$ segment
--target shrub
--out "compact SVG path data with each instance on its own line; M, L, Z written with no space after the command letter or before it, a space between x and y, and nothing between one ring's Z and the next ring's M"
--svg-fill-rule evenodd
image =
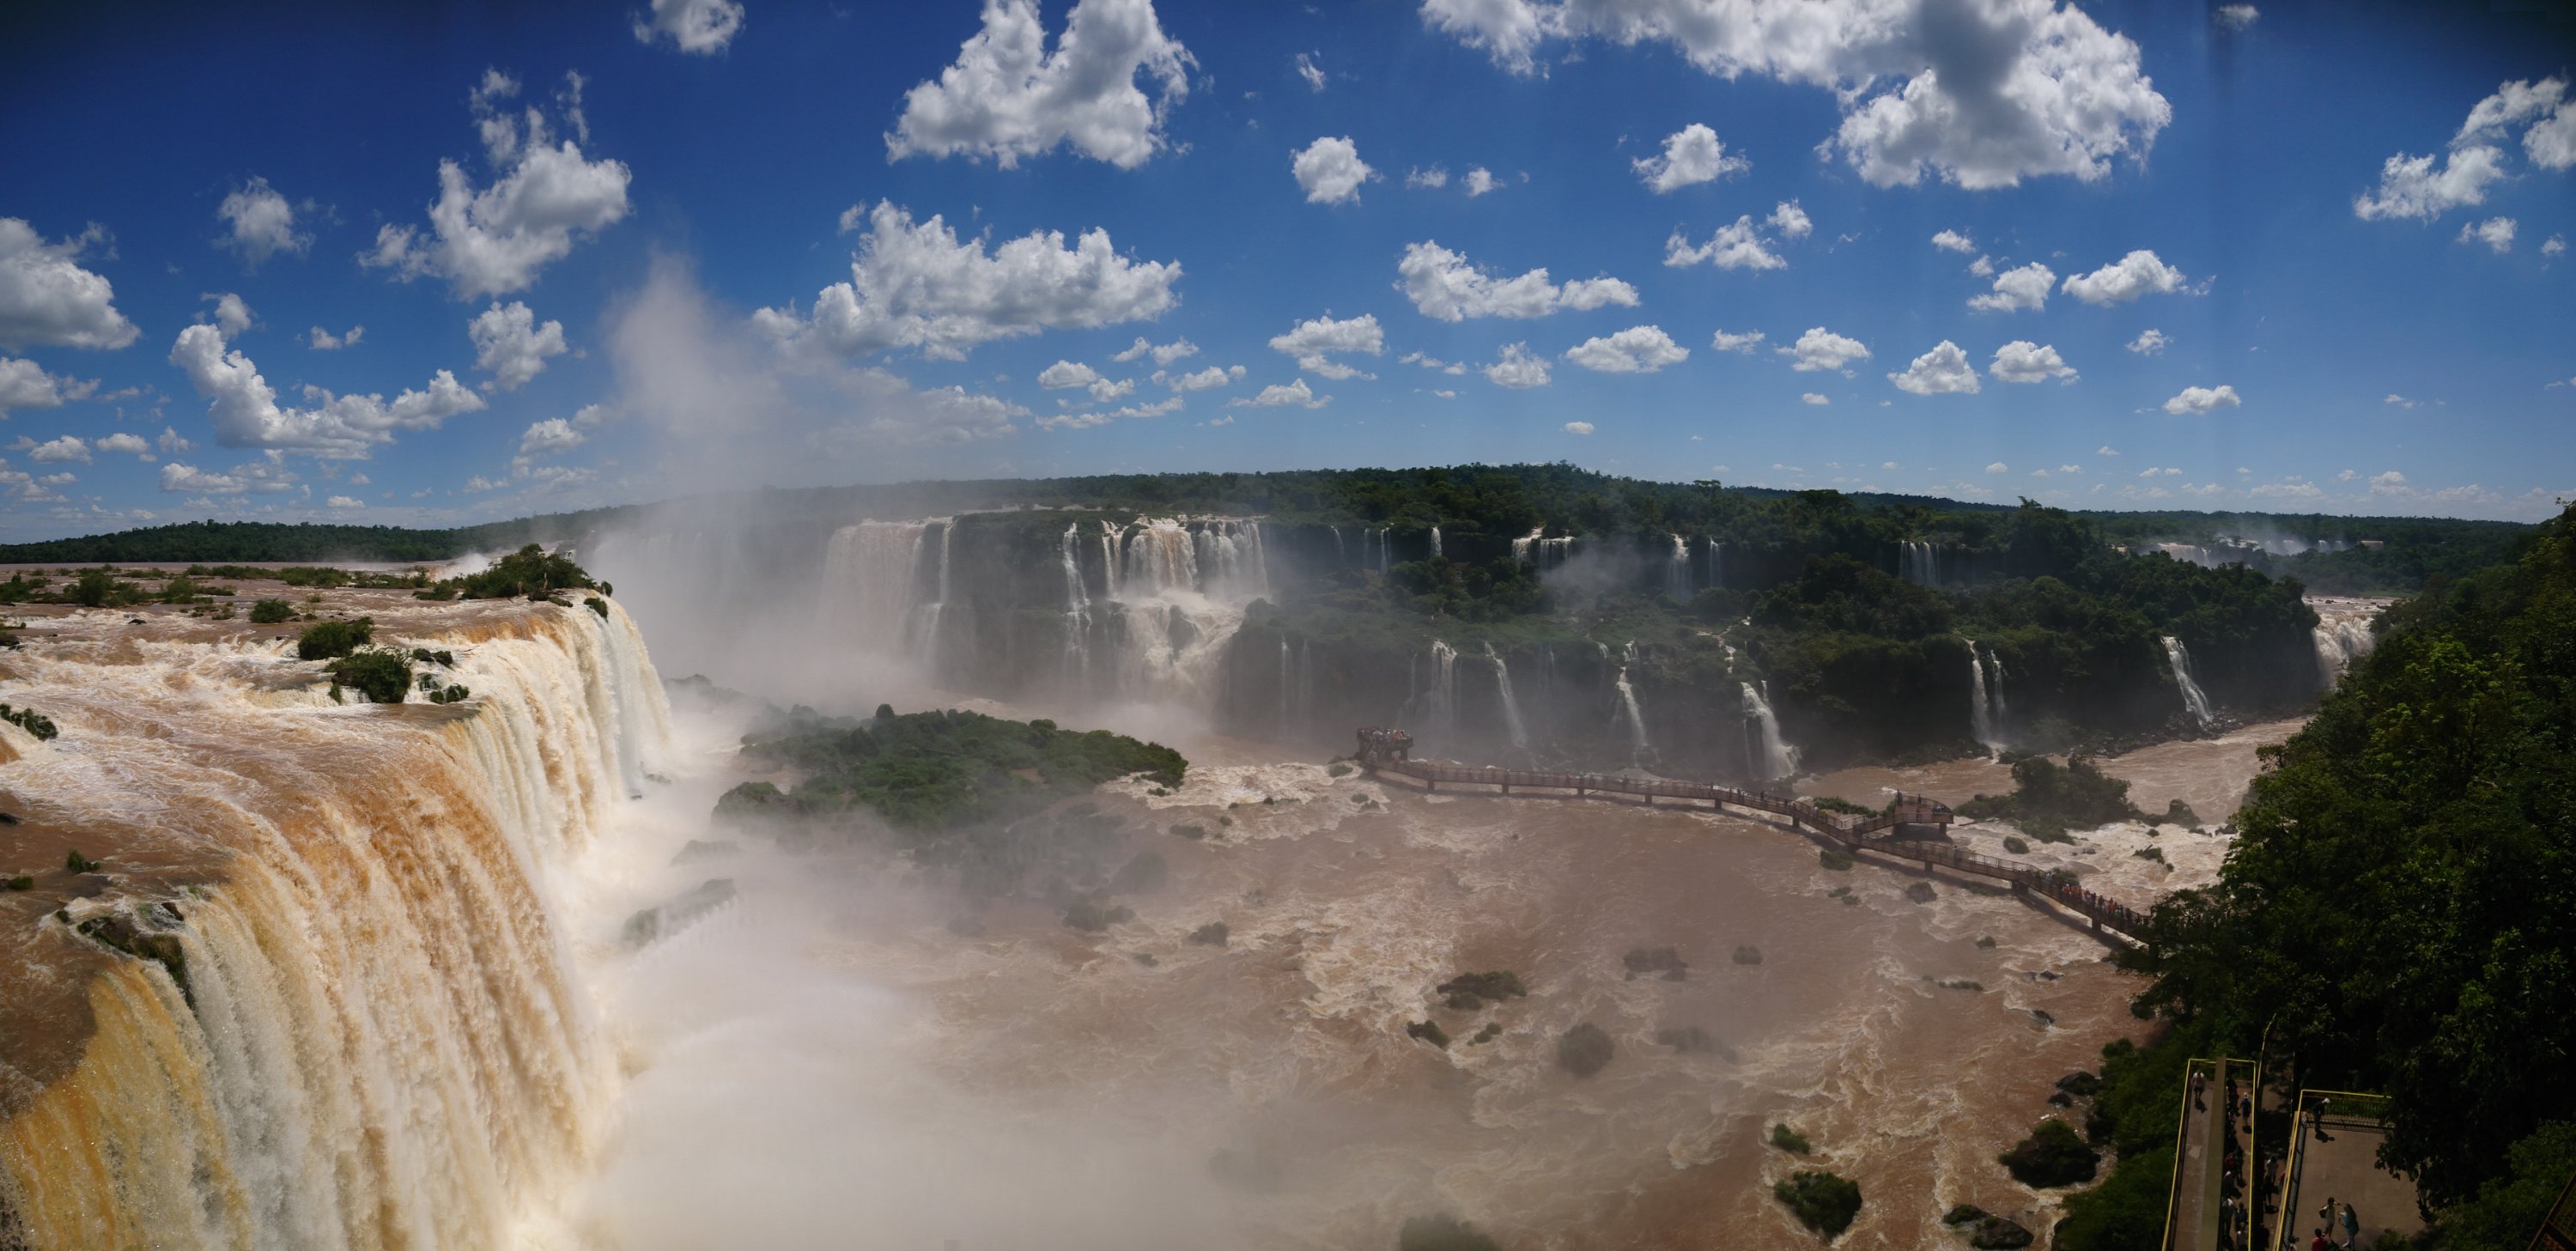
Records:
M1775 1123L1771 1129L1769 1139L1770 1145L1781 1150L1802 1155L1809 1154L1813 1151L1811 1141L1784 1123Z
M595 596L584 599L584 606L604 620L609 615L607 602L601 598Z
M1851 852L1838 848L1827 847L1819 849L1819 862L1822 868L1833 871L1850 871L1856 865L1856 859Z
M50 740L58 736L58 728L50 719L31 709L17 709L4 702L0 702L0 720L15 724L40 741Z
M1212 946L1221 948L1229 945L1230 933L1228 926L1223 921L1215 921L1202 926L1192 932L1188 939L1191 944Z
M1443 1050L1448 1047L1451 1040L1444 1030L1434 1021L1427 1021L1408 1023L1405 1030L1408 1037L1427 1042Z
M75 849L67 852L66 867L69 872L80 874L95 872L100 868L99 862L87 858Z
M2016 855L2025 855L2029 853L2030 847L2026 841L2017 836L2006 836L2003 840L2003 847L2008 853Z
M1588 1077L1596 1074L1608 1065L1615 1055L1615 1044L1606 1032L1588 1021L1576 1025L1559 1038L1556 1061L1560 1067L1578 1077Z
M407 657L403 653L387 649L371 649L353 652L335 661L329 669L336 685L356 689L370 702L384 704L404 703L412 687L412 675Z
M1490 1041L1502 1034L1502 1026L1497 1022L1489 1022L1469 1040L1470 1045L1479 1045Z
M1438 1215L1409 1218L1400 1230L1397 1251L1499 1251L1499 1245L1490 1237L1473 1229L1471 1225L1452 1216Z
M94 608L106 605L114 590L114 580L112 574L104 567L81 571L70 593L73 602L82 606Z
M523 595L540 599L550 598L555 591L575 589L595 589L597 585L571 558L546 552L540 545L531 543L479 573L442 581L432 590L449 592L471 599L511 598Z
M21 875L8 878L5 882L6 889L13 891L26 891L32 889L34 882L33 877Z
M1792 1211L1805 1226L1818 1231L1830 1242L1848 1228L1863 1203L1858 1184L1828 1171L1804 1170L1774 1185L1774 1196Z
M298 659L309 661L330 659L347 655L372 641L372 618L361 617L354 620L320 622L304 630L297 640Z
M2035 1188L2058 1187L2092 1180L2096 1174L2100 1157L2067 1122L2053 1118L2040 1122L2029 1137L1998 1157L2016 1179Z
M287 601L278 599L260 599L255 602L251 610L250 621L255 624L275 624L289 621L293 615L293 608Z
M1463 1010L1473 1010L1484 1000L1500 1001L1507 998L1526 997L1527 991L1515 973L1508 971L1462 974L1436 987L1435 992L1449 998L1449 1006Z

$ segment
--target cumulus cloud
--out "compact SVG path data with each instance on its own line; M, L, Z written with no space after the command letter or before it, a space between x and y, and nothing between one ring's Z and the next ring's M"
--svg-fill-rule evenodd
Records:
M105 231L94 224L81 234L50 244L24 219L0 217L0 346L49 345L118 350L132 343L140 331L114 307L110 281L77 263L86 248L105 239Z
M1907 369L1888 373L1888 378L1900 389L1916 395L1950 394L1976 394L1980 389L1979 376L1963 350L1947 339L1915 359Z
M1793 369L1800 372L1841 371L1853 361L1871 358L1871 353L1860 341L1830 332L1821 327L1813 327L1803 333L1793 345L1775 349L1779 354L1794 357Z
M233 476L204 471L192 466L174 462L163 466L160 472L160 489L165 492L213 495L239 494L247 489L246 484Z
M1706 262L1722 269L1746 268L1760 270L1783 269L1787 262L1771 249L1771 242L1760 234L1749 215L1742 215L1733 223L1719 228L1705 244L1691 246L1683 232L1675 231L1668 239L1664 264L1670 267L1683 267Z
M2457 238L2457 242L2464 243L2478 242L2486 244L2493 251L2500 254L2510 251L2517 233L2517 222L2512 218L2498 216L2479 223L2464 224Z
M1664 139L1660 155L1632 160L1632 165L1647 187L1658 193L1668 193L1687 186L1705 183L1748 170L1751 164L1744 156L1727 154L1724 143L1712 128L1702 123L1692 123Z
M2501 150L2490 145L2474 145L2439 157L2429 154L2420 156L2394 155L2385 160L2378 190L2355 197L2354 212L2361 219L2408 218L2428 221L2456 208L2484 203L2487 187L2505 176Z
M1479 197L1499 189L1502 182L1488 170L1481 166L1470 169L1464 179L1464 186L1470 198Z
M1973 297L1967 302L1972 309L2007 312L2026 309L2035 311L2043 309L2056 277L2053 271L2045 264L2034 262L2004 272L1995 278L1991 293Z
M2015 185L2026 177L2064 174L2089 182L2106 176L2115 156L2143 157L2172 111L2143 72L2137 43L2104 29L2079 8L2052 0L2006 0L1975 6L1908 0L1890 4L1762 2L1715 6L1707 0L1422 0L1424 24L1489 53L1499 66L1528 75L1551 43L1596 37L1623 45L1668 43L1704 72L1729 79L1748 72L1835 91L1843 121L1820 150L1843 158L1873 185L1915 185L1926 173L1973 190Z
M961 240L939 215L917 224L907 211L882 200L866 216L868 226L848 280L820 291L809 319L791 309L759 309L753 323L787 347L851 354L912 347L933 358L961 359L977 344L1051 329L1090 328L1156 317L1177 302L1173 288L1183 273L1178 262L1141 262L1117 253L1106 230L1094 228L1069 248L1061 231L1036 231L987 250L985 238Z
M469 337L477 350L476 367L495 376L481 387L486 391L513 391L528 382L544 369L546 358L567 352L562 323L552 320L538 324L530 307L517 300L505 306L496 301L469 324Z
M1064 32L1050 52L1036 0L985 0L980 31L968 39L937 82L922 82L909 90L895 129L884 136L891 160L912 156L991 158L1004 169L1067 143L1083 155L1127 170L1143 165L1166 146L1163 127L1168 110L1185 100L1195 59L1161 28L1150 0L1078 0L1067 15ZM1151 99L1136 83L1140 72L1155 80L1157 92Z
M235 337L252 327L256 320L249 306L237 293L206 293L200 299L215 301L214 322L227 337Z
M1399 286L1423 315L1450 322L1479 317L1536 318L1564 309L1582 311L1609 305L1635 306L1639 301L1634 287L1619 279L1604 277L1554 284L1545 268L1534 269L1511 279L1498 279L1463 256L1432 242L1409 244L1398 264Z
M664 41L684 53L711 55L725 49L741 28L745 15L744 6L737 0L652 0L649 14L638 14L632 26L636 39L648 45Z
M1311 52L1302 52L1297 54L1294 60L1295 71L1309 86L1312 91L1321 92L1327 87L1327 76L1317 63L1316 54Z
M1687 359L1690 351L1677 344L1657 325L1639 325L1605 336L1591 338L1564 353L1565 360L1597 372L1628 373L1652 373Z
M515 115L498 105L519 93L519 83L495 69L471 95L471 107L495 181L479 190L458 160L442 159L439 168L440 197L431 205L428 237L412 226L385 223L361 264L389 270L402 281L430 275L450 281L460 299L505 294L529 287L545 266L568 255L577 241L621 220L629 210L630 169L618 160L585 158L578 137L558 137L558 123L534 105ZM578 106L579 75L570 75L562 121L586 132Z
M1711 346L1716 350L1749 355L1766 339L1765 332L1731 333L1721 329L1714 333Z
M2259 16L2257 8L2253 4L2233 3L2220 6L2214 16L2218 26L2231 31L2242 31L2253 25Z
M267 448L333 458L364 458L378 444L390 442L397 431L434 429L450 416L484 409L485 401L446 370L438 370L422 390L405 390L389 403L376 394L339 396L309 384L302 390L308 407L283 408L253 362L238 350L229 350L220 328L200 323L181 330L168 359L188 376L200 395L210 400L209 417L218 442L225 446Z
M1811 406L1825 406L1830 404L1830 398L1818 393L1808 392L1801 395L1802 402Z
M1275 384L1265 387L1256 396L1233 400L1229 407L1295 407L1311 409L1319 408L1330 402L1331 396L1316 396L1302 377L1289 384Z
M1497 360L1480 371L1493 383L1510 389L1528 389L1549 385L1550 375L1546 359L1529 353L1525 343L1512 343L1502 348Z
M253 270L277 253L301 254L310 247L312 235L296 230L295 208L262 177L253 177L243 186L228 194L218 207L218 218L226 224L229 234L222 242L237 251Z
M77 436L66 434L42 443L22 438L16 449L25 452L31 461L41 464L70 463L90 463L92 458L89 446Z
M1085 388L1094 401L1103 403L1129 395L1136 388L1133 380L1112 380L1101 375L1087 364L1060 359L1037 375L1040 386L1047 389Z
M1999 381L2010 383L2037 383L2054 378L2070 383L2078 377L2077 371L2065 364L2053 346L2038 345L2026 340L2016 340L2005 344L1996 351L1988 372Z
M2143 355L2160 355L2170 343L2169 337L2156 328L2148 328L2125 346L2128 351Z
M523 433L517 454L524 458L546 455L574 449L586 441L587 435L571 422L561 418L550 418L530 424Z
M1178 360L1194 355L1199 351L1198 347L1186 338L1178 339L1168 344L1154 345L1142 336L1136 338L1131 346L1113 355L1112 360L1121 363L1133 362L1149 356L1157 366L1167 366Z
M2553 234L2541 244L2540 251L2543 256L2554 256L2562 254L2567 250L2566 238L2561 234Z
M1985 472L1992 474L2000 474L2009 472L2009 465L2004 462L1999 461L1988 464L1985 468Z
M1360 184L1378 178L1377 172L1358 157L1354 141L1346 137L1319 137L1306 148L1294 154L1291 170L1310 203L1341 203L1357 201Z
M2173 293L2187 290L2185 277L2179 269L2164 263L2152 250L2138 249L2090 273L2070 275L2064 281L2061 289L2087 303L2105 307L2117 303L2133 301L2149 293Z
M315 350L336 350L347 347L353 347L362 341L365 331L364 325L353 325L347 333L335 336L321 326L315 326L310 329L307 343Z
M1151 403L1125 406L1117 409L1089 409L1038 417L1034 423L1043 430L1075 430L1095 428L1123 420L1157 418L1180 410L1185 402L1181 396L1176 395Z
M148 461L152 459L151 446L140 437L128 432L120 432L96 439L93 446L97 452L131 454Z
M2234 408L2241 404L2240 398L2231 385L2222 385L2215 388L2191 386L2164 402L2163 408L2169 415L2206 414L2221 408Z
M1237 365L1226 368L1211 365L1198 371L1176 375L1169 375L1159 372L1155 376L1155 380L1177 392L1188 392L1222 387L1242 379L1246 373L1245 366Z
M1408 188L1437 189L1444 188L1449 180L1449 175L1445 167L1436 165L1426 168L1409 169L1404 181Z
M1562 430L1567 433L1579 436L1588 436L1595 433L1596 428L1594 424L1588 421L1575 420L1563 423Z
M2482 204L2490 186L2510 176L2505 145L2514 126L2523 126L2522 147L2531 161L2544 169L2561 170L2576 164L2576 100L2568 99L2565 79L2552 78L2507 82L2475 104L2443 154L2412 155L2402 152L2385 159L2378 187L2354 198L2354 214L2363 219L2397 218L2430 221L2454 209Z
M71 400L83 399L93 393L97 385L95 381L82 382L49 374L32 360L0 357L0 420L12 412L56 408Z
M1330 358L1337 354L1382 355L1384 348L1384 333L1372 313L1338 322L1328 315L1298 323L1291 330L1268 340L1272 350L1296 358L1300 368L1335 381L1361 375L1360 370Z
M1952 230L1944 229L1931 238L1931 242L1938 248L1962 254L1971 254L1977 251L1976 244L1967 236Z
M1774 211L1766 220L1783 238L1792 240L1804 237L1812 232L1812 221L1796 200L1777 203Z

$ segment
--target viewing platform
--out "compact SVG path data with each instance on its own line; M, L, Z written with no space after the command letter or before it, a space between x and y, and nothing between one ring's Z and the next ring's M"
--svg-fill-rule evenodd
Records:
M1942 837L1956 818L1948 806L1926 796L1899 793L1885 811L1865 816L1838 817L1799 797L1697 782L1600 774L1488 768L1411 760L1412 736L1400 729L1374 727L1359 729L1357 763L1374 774L1392 774L1422 782L1430 792L1447 786L1495 787L1502 796L1537 797L1545 795L1579 798L1635 795L1649 808L1661 800L1747 810L1779 817L1845 847L2004 882L2017 894L2041 898L2086 918L2096 933L2110 931L2133 940L2142 934L2147 915L2081 887L2065 874L1963 850Z

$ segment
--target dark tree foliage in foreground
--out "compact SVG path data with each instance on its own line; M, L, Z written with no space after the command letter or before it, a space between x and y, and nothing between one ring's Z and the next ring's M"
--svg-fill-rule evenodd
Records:
M1820 1232L1829 1243L1848 1228L1862 1204L1862 1195L1856 1183L1829 1171L1803 1170L1774 1185L1774 1196L1792 1211L1805 1226Z
M2474 574L2392 610L2383 639L2302 732L2274 750L2236 820L2241 831L2217 885L2176 895L2157 911L2146 946L2126 961L2158 978L2141 1002L2232 1048L2251 1048L2269 1025L2274 1055L2293 1058L2306 1086L2384 1092L2392 1098L2387 1163L2413 1174L2435 1206L2467 1202L2495 1184L2565 1182L2564 1172L2523 1180L2518 1169L2567 1155L2529 1144L2565 1142L2576 1113L2576 1083L2565 1076L2576 1047L2576 508L2545 525L2519 560Z

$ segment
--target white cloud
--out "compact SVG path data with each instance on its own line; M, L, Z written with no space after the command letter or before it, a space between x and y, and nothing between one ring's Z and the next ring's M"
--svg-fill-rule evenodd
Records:
M2179 467L2155 467L2151 466L2140 471L2137 476L2141 478L2147 478L2181 476L2183 472Z
M436 372L423 390L406 390L389 403L376 394L342 396L308 385L303 392L311 408L282 408L252 361L239 351L229 351L219 328L200 323L181 330L168 359L186 373L200 395L210 399L209 416L218 442L226 446L269 448L335 458L366 457L374 445L390 442L395 431L435 428L450 416L484 409L484 401L445 370Z
M2254 485L2248 492L2252 497L2312 501L2323 497L2324 492L2313 483L2304 481L2296 482L2266 483Z
M2016 340L2005 344L1996 351L1988 372L1998 380L2010 383L2038 383L2054 378L2069 382L2077 379L2077 371L2065 364L2054 347L2038 345L2026 340Z
M1969 271L1974 277L1991 277L1995 272L1995 267L1989 257L1984 255L1979 255L1970 264Z
M1752 354L1757 346L1766 339L1765 332L1731 333L1720 329L1713 334L1712 347L1717 350L1747 355Z
M24 451L31 461L42 464L65 463L70 462L89 463L91 459L90 448L79 437L67 434L39 444L24 438L19 441L18 450Z
M587 435L564 418L549 418L529 425L521 438L518 454L521 458L532 457L570 450L579 446L586 441Z
M2119 451L2106 444L2098 448L2095 455L2106 457L2118 457L2122 455Z
M2197 386L2188 387L2164 403L2162 408L2169 414L2206 414L2221 408L2234 408L2241 404L2240 398L2231 385L2222 385L2213 389Z
M1325 90L1327 83L1327 76L1317 63L1315 53L1301 52L1295 56L1295 70L1301 78L1305 80L1313 91L1318 92Z
M327 500L327 507L339 510L362 509L367 506L363 501L352 496L340 495L330 495Z
M1497 385L1513 389L1526 389L1547 386L1550 380L1548 365L1544 358L1529 353L1525 343L1512 343L1502 348L1497 361L1482 370L1484 376Z
M1268 345L1275 351L1296 358L1300 368L1335 381L1363 375L1355 368L1330 358L1336 354L1354 353L1375 356L1384 353L1384 334L1373 314L1365 314L1357 318L1337 321L1328 315L1298 323L1290 331L1271 338Z
M1038 417L1034 423L1043 430L1074 430L1094 428L1122 420L1158 418L1180 410L1184 404L1182 396L1174 395L1153 403L1127 406L1117 409L1095 409Z
M2009 466L2006 462L1997 461L1988 464L1985 468L1985 472L1992 474L2000 474L2009 472Z
M2474 106L2450 142L2454 148L2505 139L2510 126L2551 115L2565 98L2566 80L2552 77L2538 80L2511 81L2501 84L2496 92L2482 99Z
M1739 216L1736 222L1719 228L1706 244L1695 246L1689 244L1683 233L1677 230L1668 239L1664 264L1670 267L1682 267L1705 262L1722 269L1746 268L1764 270L1784 268L1787 262L1770 249L1770 241L1759 235L1749 214Z
M2135 339L2125 345L2127 351L2143 355L2160 355L2170 343L2170 338L2158 329L2150 328L2145 330Z
M1999 0L1989 5L1735 3L1689 0L1424 0L1419 9L1427 27L1453 35L1515 73L1537 73L1538 56L1550 43L1596 37L1623 45L1669 43L1704 72L1730 79L1747 72L1834 90L1843 112L1841 125L1819 150L1840 155L1874 185L1914 185L1926 172L1972 190L2014 185L2026 177L2065 173L2089 182L2106 176L2113 156L2142 157L2172 112L2142 71L2137 43L2105 30L2079 8L2051 0Z
M1165 36L1150 0L1078 0L1067 15L1064 32L1051 52L1035 0L986 0L981 31L969 38L936 83L924 81L909 90L895 130L884 136L892 160L914 155L990 157L1004 169L1068 143L1084 155L1127 170L1141 166L1167 145L1162 130L1167 110L1185 100L1195 59L1182 44ZM1160 90L1151 100L1135 83L1140 71L1156 79Z
M1479 197L1498 189L1502 184L1490 171L1480 166L1470 169L1464 179L1464 185L1469 198Z
M1224 368L1211 365L1201 370L1174 376L1168 376L1158 373L1156 379L1177 392L1189 392L1225 386L1234 381L1240 381L1246 374L1245 367L1240 365Z
M1846 368L1852 361L1870 358L1871 353L1860 341L1829 332L1821 327L1813 327L1803 333L1794 345L1775 349L1780 354L1794 357L1793 369L1800 372L1840 371Z
M1284 407L1319 408L1330 402L1331 396L1316 397L1302 377L1289 384L1274 384L1266 387L1252 398L1233 400L1230 407Z
M2440 159L2440 169L2435 169L2436 156L2393 155L2385 161L2378 190L2355 198L2353 211L2361 219L2410 218L2429 221L2452 209L2483 204L2487 187L2505 176L2501 151L2493 146L2479 145L2453 151Z
M67 401L85 398L96 391L97 382L84 382L48 374L34 360L0 357L0 420L13 411L58 408Z
M2412 409L2420 405L2420 401L2411 400L2398 393L2390 393L2384 397L2383 403L2390 406Z
M1812 232L1812 221L1796 200L1778 202L1774 211L1766 220L1783 238L1792 240L1804 237Z
M1310 203L1340 203L1357 201L1360 184L1378 178L1378 173L1357 156L1355 144L1349 137L1319 137L1292 158L1292 172Z
M1915 359L1906 370L1887 373L1889 380L1902 390L1919 395L1950 394L1976 394L1980 389L1979 376L1962 349L1947 339Z
M2540 251L2543 256L2555 256L2564 253L2567 249L2567 244L2565 238L2562 234L2553 234L2541 244Z
M650 16L638 15L632 27L636 39L648 45L664 39L683 53L710 55L724 50L740 29L744 18L744 5L737 0L651 0Z
M1968 302L1970 308L1985 311L2042 310L2055 280L2055 273L2045 264L2034 262L2004 272L1994 278L1992 293L1973 297Z
M495 102L518 93L518 83L493 70L470 100L495 181L479 191L460 162L442 159L439 168L440 195L430 209L430 238L424 241L416 227L388 223L380 228L374 248L360 257L365 266L390 269L402 281L429 275L449 280L460 298L505 294L530 286L545 266L569 254L577 239L600 231L628 214L631 171L621 161L586 159L576 137L560 138L542 110L531 105L518 117L497 108ZM578 132L587 130L578 109L579 77L574 74L565 118Z
M1712 128L1702 123L1693 123L1665 138L1660 155L1632 160L1632 165L1647 187L1658 193L1669 193L1682 187L1709 182L1750 169L1749 159L1727 153L1723 142Z
M1041 388L1058 389L1086 387L1104 380L1102 376L1086 364L1060 359L1039 373L1037 380Z
M2115 303L2133 301L2148 293L2170 293L2186 291L2186 278L2179 269L2166 264L2152 250L2138 249L2090 273L2070 275L2064 281L2061 289L2087 303L2105 307Z
M1605 336L1591 338L1564 353L1565 360L1597 372L1630 373L1652 373L1687 359L1690 352L1677 344L1657 325L1639 325Z
M1068 249L1061 231L1037 231L1005 242L988 254L984 238L961 240L937 214L917 225L907 211L881 200L868 215L869 226L852 266L852 281L831 284L818 294L810 320L794 311L764 308L753 313L754 324L784 344L854 355L907 346L933 358L960 359L982 342L1064 328L1090 328L1156 317L1172 306L1182 269L1177 262L1142 262L1117 254L1106 230L1094 228Z
M237 293L205 293L200 299L215 301L214 322L227 337L237 336L252 327L256 320L249 306Z
M240 253L249 267L255 269L276 253L302 254L311 245L312 235L295 230L295 208L262 177L253 177L242 187L228 194L218 207L218 217L229 226L229 237L222 241Z
M164 431L156 438L155 445L161 452L173 455L182 454L195 450L196 445L190 440L178 434L173 428L165 427Z
M1565 422L1561 428L1564 432L1579 436L1588 436L1595 433L1596 427L1592 422L1577 420Z
M1534 269L1516 277L1498 280L1463 256L1431 242L1409 244L1398 264L1399 286L1423 315L1450 322L1479 317L1536 318L1564 309L1582 311L1609 305L1635 306L1639 301L1634 287L1619 279L1603 277L1553 284L1546 268Z
M2461 243L2482 242L2499 254L2510 251L2517 232L2517 222L2512 218L2498 216L2479 223L2464 224L2456 240Z
M1944 229L1931 238L1931 242L1938 248L1962 254L1971 254L1977 251L1976 246L1969 237L1955 231Z
M1142 336L1136 338L1131 346L1112 356L1111 360L1122 363L1134 362L1149 355L1157 366L1166 366L1197 353L1199 348L1186 338L1177 339L1169 344L1154 345Z
M193 466L174 462L163 466L160 472L160 489L165 492L216 495L240 494L247 489L246 484L236 477L199 470Z
M363 339L365 331L364 325L354 325L345 334L334 336L323 327L314 325L309 332L308 343L315 350L336 350L347 347L354 347Z
M93 447L98 452L129 454L148 459L152 456L150 445L140 437L128 432L119 432L95 440Z
M21 347L33 344L121 350L136 338L140 330L113 307L113 289L107 279L77 264L88 245L104 240L105 232L97 226L50 245L24 219L0 217L0 346Z
M2260 14L2254 5L2245 3L2233 3L2220 6L2214 15L2218 25L2227 30L2241 32L2254 24Z
M1808 392L1801 395L1802 403L1813 406L1825 406L1830 404L1829 397L1818 393Z
M476 367L495 376L481 386L484 391L514 391L544 370L546 358L568 351L560 321L549 320L539 325L527 304L515 301L505 307L496 301L469 323L469 337L477 350Z
M1450 176L1445 168L1436 164L1426 169L1417 168L1408 170L1405 180L1407 188L1439 189L1446 186Z

